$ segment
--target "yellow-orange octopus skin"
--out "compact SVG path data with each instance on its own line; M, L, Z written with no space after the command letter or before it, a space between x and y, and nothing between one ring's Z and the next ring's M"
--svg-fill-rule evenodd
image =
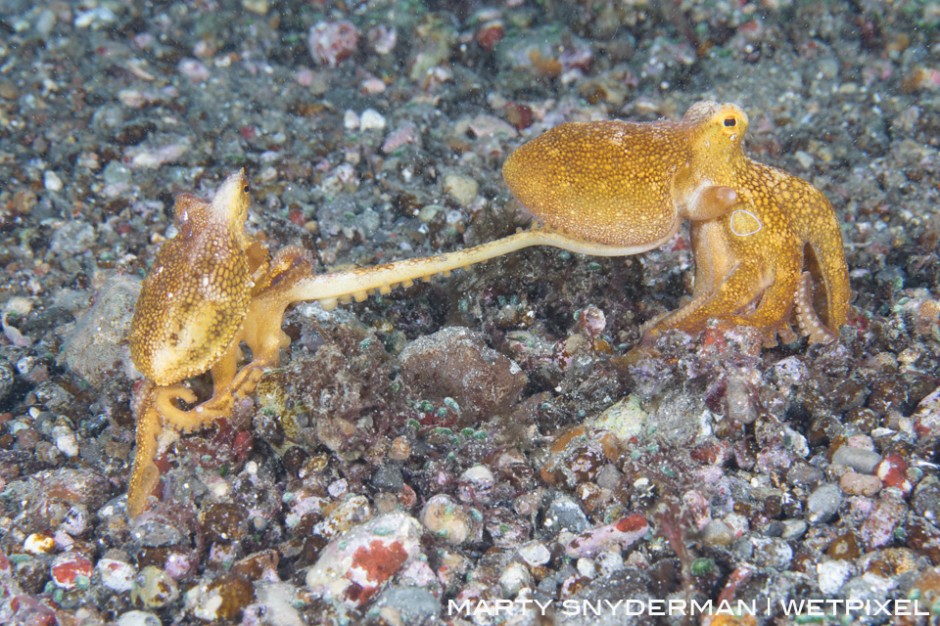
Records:
M243 229L250 200L244 171L229 175L210 203L185 194L175 204L178 234L165 244L144 284L135 310L130 336L131 357L146 379L136 397L137 451L129 485L128 512L132 517L143 511L160 475L153 461L162 430L191 431L230 414L236 398L250 395L264 370L277 365L280 351L290 342L280 328L285 308L298 301L319 301L327 308L504 255L529 246L548 245L584 254L614 256L641 253L670 240L684 218L692 221L691 233L696 269L692 302L654 323L646 338L669 328L700 331L710 317L757 326L769 341L790 334L791 313L812 341L831 341L846 319L850 292L840 229L831 205L814 186L782 171L750 160L742 151L748 118L737 105L701 102L692 106L680 122L564 124L523 145L508 158L502 170L509 188L544 225L457 252L316 276L308 253L291 247L273 257ZM208 372L213 376L213 397L185 411L179 403L193 404L198 400L184 380ZM239 367L242 341L252 350L252 362ZM821 300L824 320L815 315L814 300ZM820 297L814 297L814 278Z
M749 159L742 149L749 118L739 106L705 101L694 104L679 122L634 123L614 121L563 124L522 146L507 159L503 171L508 186L521 203L550 228L572 237L611 246L666 239L674 233L680 218L692 219L691 236L696 266L694 294L690 303L658 320L647 332L647 339L670 327L694 332L703 329L709 319L716 318L758 327L770 345L777 335L792 336L789 325L797 298L803 298L795 313L801 326L813 342L833 341L840 325L846 322L850 290L840 227L829 201L807 181ZM823 322L813 314L811 284L799 285L805 264L821 287Z

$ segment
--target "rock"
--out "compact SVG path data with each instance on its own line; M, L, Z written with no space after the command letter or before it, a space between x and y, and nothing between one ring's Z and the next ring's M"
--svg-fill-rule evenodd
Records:
M453 545L460 545L466 541L476 539L481 527L481 520L478 512L474 517L475 511L457 502L447 494L437 494L428 500L421 512L420 520L429 531L434 535Z
M463 207L469 207L475 199L478 193L479 185L477 181L471 177L459 174L451 173L445 176L443 183L443 189L457 204Z
M115 622L116 626L161 626L162 623L157 615L150 612L137 610L133 610L121 614Z
M875 476L863 474L853 471L849 471L841 476L839 484L843 492L850 495L860 495L868 497L874 496L882 487L882 480Z
M836 484L828 483L820 486L810 495L807 501L807 520L812 524L819 524L827 522L836 515L842 502L842 493L840 489Z
M847 446L840 446L832 456L832 464L847 466L863 474L873 474L876 467L882 460L880 455L876 452L866 449Z
M385 617L384 623L393 624L407 624L411 626L430 626L438 623L438 617L441 611L441 602L428 590L420 587L390 586L376 599L374 606L369 612L369 616L376 615ZM381 624L383 620L375 620ZM389 612L393 612L393 617Z
M126 340L135 304L140 288L140 281L127 275L117 275L110 278L95 295L93 304L80 318L65 338L60 360L94 387L99 388L116 373L129 378L136 377Z
M851 562L842 560L827 560L816 565L818 586L823 594L830 595L836 594L842 587L852 573L853 569Z
M422 337L408 344L399 356L403 377L426 399L440 402L451 397L459 408L459 421L463 424L474 424L495 414L506 413L518 398L528 381L527 376L515 362L485 345L480 336L463 327L448 327L426 337Z
M584 557L590 558L615 547L618 552L626 549L636 542L645 537L650 528L644 516L639 514L632 514L621 519L614 523L596 527L584 532L569 542L565 548L566 555L573 558Z
M544 524L546 528L556 533L564 530L579 533L589 528L590 524L578 503L568 495L561 493L557 493L550 503L545 514Z
M138 599L145 608L161 608L175 602L179 595L177 582L162 569L152 565L143 568L135 579L131 597Z
M312 593L329 601L340 601L352 608L362 607L381 591L397 573L418 559L423 559L420 542L423 527L416 519L402 512L394 512L378 516L349 530L335 538L321 551L319 559L307 572L306 584Z

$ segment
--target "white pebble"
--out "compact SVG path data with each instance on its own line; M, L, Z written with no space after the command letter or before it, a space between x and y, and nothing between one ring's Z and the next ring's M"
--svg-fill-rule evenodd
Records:
M52 433L55 444L59 451L69 458L73 458L79 454L79 447L77 438L73 430L68 426L64 424L57 424L53 429Z
M101 558L96 565L102 584L113 591L120 592L130 591L133 587L134 579L136 575L136 569L129 563L124 561L108 558Z
M56 192L62 190L63 186L63 183L60 177L52 170L47 170L44 174L44 185L46 190Z
M363 111L360 118L360 130L364 131L373 129L378 130L383 130L386 126L386 118L372 108Z
M351 110L347 110L344 115L344 127L348 130L352 131L358 129L360 125L360 120L359 116L356 112Z
M116 622L116 626L161 626L162 623L157 615L149 612L137 610L133 610L122 614Z

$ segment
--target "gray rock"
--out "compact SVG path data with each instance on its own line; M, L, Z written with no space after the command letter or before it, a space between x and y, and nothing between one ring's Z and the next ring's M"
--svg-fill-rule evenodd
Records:
M441 611L441 605L438 599L428 590L420 587L391 586L382 592L369 612L369 616L378 616L387 607L397 612L400 623L419 626L435 624Z
M832 464L837 465L842 465L850 467L858 472L865 474L873 474L876 466L882 459L881 455L871 450L846 446L842 446L836 450L832 458Z
M827 522L835 516L838 511L842 501L842 493L840 489L836 484L828 483L820 486L810 495L807 501L807 520L812 524L818 524Z
M576 501L572 498L562 493L557 493L549 505L545 515L545 526L556 532L566 529L572 532L580 533L590 527L590 523Z

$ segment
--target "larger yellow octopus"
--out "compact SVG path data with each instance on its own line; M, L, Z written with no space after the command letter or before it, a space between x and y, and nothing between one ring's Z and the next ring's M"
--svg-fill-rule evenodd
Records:
M666 241L677 231L679 216L693 220L691 233L696 269L692 302L659 320L646 334L649 338L670 327L697 332L711 317L754 326L764 331L767 344L773 344L776 333L787 339L793 335L788 322L795 302L798 323L813 343L833 341L839 326L846 322L850 292L841 231L835 213L824 195L807 182L778 169L750 160L742 150L749 117L738 106L707 101L694 104L680 121L643 124L614 121L562 124L521 147L508 158L502 171L511 190L527 208L549 226L575 237L608 245ZM824 323L816 317L812 301L811 274L821 282ZM811 273L803 273L804 259Z
M210 203L185 194L176 199L175 214L178 234L161 248L136 304L130 337L132 360L147 380L136 397L137 449L128 492L128 515L141 513L160 478L154 461L159 434L166 428L187 433L231 414L235 400L252 392L265 369L278 365L280 351L290 343L280 327L286 307L297 301L320 301L325 307L389 290L534 245L549 245L580 253L609 256L635 254L659 246L674 235L683 219L693 220L692 241L696 263L696 283L691 303L655 323L647 338L667 328L700 330L711 317L758 326L771 340L776 333L787 333L794 300L801 325L813 341L830 341L847 316L849 288L839 225L825 196L803 180L748 159L741 150L748 117L735 105L704 102L694 105L680 122L564 124L521 147L506 160L503 171L510 189L545 225L462 251L342 272L314 275L309 255L297 248L285 248L274 257L244 230L250 198L244 171L228 176ZM812 252L811 269L823 285L825 324L813 315L809 274L802 273L805 247ZM211 370L213 396L200 403L184 380ZM253 360L239 369L242 342L250 348Z

